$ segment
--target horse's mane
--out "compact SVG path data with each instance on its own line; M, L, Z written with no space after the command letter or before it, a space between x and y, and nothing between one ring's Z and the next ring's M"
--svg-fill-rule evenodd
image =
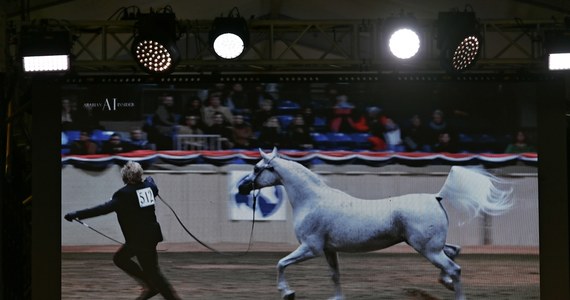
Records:
M294 169L302 173L301 174L299 174L304 176L308 182L310 182L315 185L322 186L327 186L326 181L326 180L306 167L301 164L297 162L286 159L281 159L281 161L285 163L287 167L292 165L292 167L288 169Z

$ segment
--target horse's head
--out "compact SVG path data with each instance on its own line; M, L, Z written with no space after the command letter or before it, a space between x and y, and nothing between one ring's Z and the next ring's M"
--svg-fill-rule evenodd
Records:
M239 194L249 194L252 190L275 185L281 184L280 178L275 171L272 162L274 159L279 157L277 152L277 148L274 148L272 152L269 154L264 153L260 148L259 151L262 158L255 166L253 172L240 181L238 184Z

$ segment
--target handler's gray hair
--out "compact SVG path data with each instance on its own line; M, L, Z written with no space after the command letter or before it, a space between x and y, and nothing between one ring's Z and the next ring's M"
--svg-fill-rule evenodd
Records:
M122 179L125 184L136 184L142 182L143 169L139 163L133 161L129 161L122 167L121 171Z

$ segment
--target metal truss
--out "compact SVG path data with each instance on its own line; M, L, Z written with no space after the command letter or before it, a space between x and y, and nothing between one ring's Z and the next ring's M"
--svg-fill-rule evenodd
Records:
M190 73L301 72L444 72L439 62L439 51L436 46L435 20L421 22L421 34L422 52L410 62L403 63L389 57L384 46L381 20L281 20L250 20L251 45L243 57L237 60L223 61L215 58L208 44L208 32L211 24L210 20L178 20L179 34L178 46L183 55L175 73ZM488 21L482 20L481 24L484 40L482 54L476 65L470 72L501 72L508 71L539 72L546 71L543 46L543 34L545 30L556 29L562 26L551 21L524 21L520 20ZM134 21L77 21L53 22L49 25L68 28L75 38L73 49L73 70L78 73L106 73L141 74L130 53L130 47L133 39ZM7 34L17 34L19 27L27 24L15 24Z

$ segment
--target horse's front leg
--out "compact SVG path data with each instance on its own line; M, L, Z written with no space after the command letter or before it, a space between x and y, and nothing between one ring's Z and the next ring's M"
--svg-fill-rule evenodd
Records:
M282 299L290 300L295 298L295 292L289 288L289 286L285 278L284 271L286 267L292 264L304 261L315 257L321 254L320 253L316 253L309 248L306 244L301 244L297 249L285 257L280 260L277 265L278 275L277 285L278 289L281 293Z
M335 296L330 299L335 300L340 300L344 299L344 297L342 293L340 282L340 274L339 269L338 256L337 252L324 250L324 253L327 261L330 267L331 273L331 278L333 282L335 289Z

